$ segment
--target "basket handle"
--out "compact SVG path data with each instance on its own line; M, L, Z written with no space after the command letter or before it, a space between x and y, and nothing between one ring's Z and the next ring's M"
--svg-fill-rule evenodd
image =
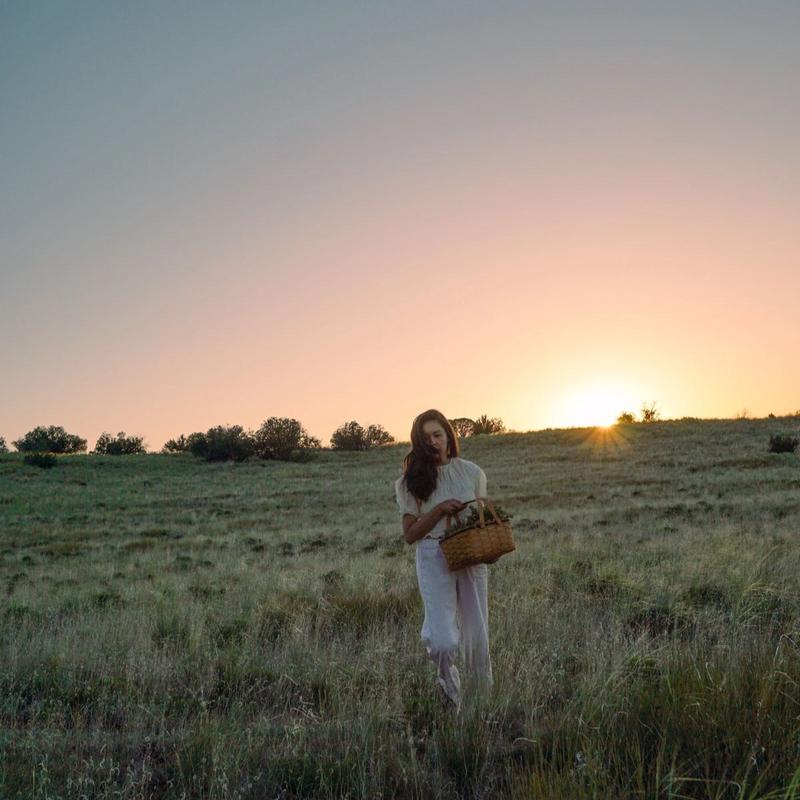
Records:
M499 525L503 525L496 511L493 501L488 497L485 498L476 498L474 502L477 502L479 518L481 527L485 527L484 512L483 505L487 506L495 521Z
M446 520L446 530L452 529L452 521L454 518L459 528L461 524L461 519L458 512L453 513L448 513Z
M483 506L486 505L497 524L502 526L502 522L497 513L493 501L487 497L485 498L475 498L466 502L467 504L476 502L477 504L479 519L479 526L484 527L486 525ZM452 528L452 519L454 518L458 526L461 527L461 520L457 511L453 514L447 513L446 529Z

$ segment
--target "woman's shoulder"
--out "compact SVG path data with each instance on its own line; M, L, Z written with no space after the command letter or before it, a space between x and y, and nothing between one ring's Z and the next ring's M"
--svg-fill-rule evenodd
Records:
M477 473L481 471L481 468L475 463L469 460L465 459L461 457L456 457L453 461L456 461L461 468L466 471L472 473Z

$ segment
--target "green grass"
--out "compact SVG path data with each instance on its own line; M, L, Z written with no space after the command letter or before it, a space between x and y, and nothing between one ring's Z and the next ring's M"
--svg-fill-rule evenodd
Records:
M621 427L613 438L585 429L481 437L463 442L463 455L486 469L490 494L512 514L518 550L490 568L490 620L495 689L486 703L454 719L440 706L419 636L422 612L414 571L413 548L404 544L392 488L406 445L361 453L328 452L309 463L207 464L182 455L65 456L49 471L25 465L20 454L0 455L0 798L512 797L517 798L800 798L800 456L767 453L770 434L795 431L797 420L674 421Z

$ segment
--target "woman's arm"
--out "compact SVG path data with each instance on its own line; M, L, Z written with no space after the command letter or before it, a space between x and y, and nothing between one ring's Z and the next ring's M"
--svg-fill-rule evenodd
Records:
M427 535L444 516L462 511L468 504L454 499L450 499L440 503L429 512L418 517L411 514L403 514L403 533L406 543L412 544Z

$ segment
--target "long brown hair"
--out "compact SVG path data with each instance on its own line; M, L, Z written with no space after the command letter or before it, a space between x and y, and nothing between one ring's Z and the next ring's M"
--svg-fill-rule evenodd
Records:
M446 432L448 443L447 451L449 459L459 456L460 450L456 434L449 420L437 409L429 409L416 417L413 423L410 436L412 449L404 458L403 467L405 483L411 495L425 502L435 490L437 483L437 465L434 459L436 454L425 441L423 426L425 422L433 420L439 423Z

